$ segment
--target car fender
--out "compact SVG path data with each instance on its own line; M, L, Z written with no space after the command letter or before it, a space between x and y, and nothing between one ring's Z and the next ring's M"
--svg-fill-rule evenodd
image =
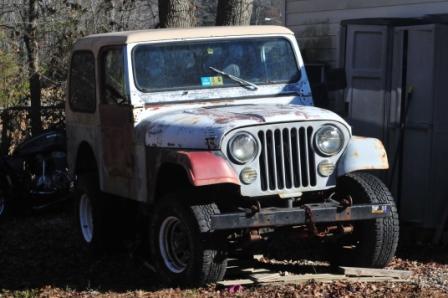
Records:
M225 157L218 154L218 153L207 151L177 151L177 160L183 167L186 171L190 182L195 186L201 186L228 183L240 185L239 180L235 171L228 162Z
M348 173L361 170L377 170L388 169L389 165L386 151L381 141L374 138L367 138L354 136L350 141L344 153L338 163L337 168L337 175L342 176Z

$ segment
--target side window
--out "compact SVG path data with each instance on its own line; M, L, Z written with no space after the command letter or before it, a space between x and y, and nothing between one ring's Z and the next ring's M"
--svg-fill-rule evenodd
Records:
M126 94L125 76L124 69L124 65L123 48L112 48L106 50L102 52L101 58L102 72L102 102L106 104L129 104L129 100Z
M74 53L72 57L70 75L69 104L74 111L94 113L96 104L96 92L95 85L96 87L95 74L95 59L93 53L86 51L80 51Z

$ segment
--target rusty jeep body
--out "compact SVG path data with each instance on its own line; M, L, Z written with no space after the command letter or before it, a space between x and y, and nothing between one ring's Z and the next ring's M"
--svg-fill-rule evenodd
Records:
M227 256L242 249L250 252L251 242L265 240L280 227L309 238L324 239L332 253L334 262L377 267L385 266L395 253L398 237L398 219L393 199L384 184L374 176L359 171L388 169L387 156L380 140L352 136L350 125L335 113L315 107L300 51L292 32L286 28L274 26L250 26L183 29L164 29L92 35L77 41L72 54L66 111L69 168L78 179L79 197L78 216L82 241L93 250L105 249L118 234L117 222L145 217L135 225L145 226L146 241L151 260L165 278L174 284L203 284L221 279L225 272Z

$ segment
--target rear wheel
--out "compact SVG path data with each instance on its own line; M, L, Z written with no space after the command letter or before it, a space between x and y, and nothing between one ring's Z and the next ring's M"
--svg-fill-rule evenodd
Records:
M213 203L201 203L190 205L181 202L182 198L190 198L192 194L185 194L179 193L165 196L155 208L150 225L150 238L152 258L157 269L165 280L174 285L192 285L197 286L218 281L222 279L225 273L227 263L225 245L213 236L210 232L210 222L211 215L219 213L217 206Z
M101 253L107 248L110 241L110 236L111 232L108 225L107 215L105 211L105 196L99 189L97 174L85 174L80 176L78 185L79 195L76 206L76 216L81 240L85 247L91 252L95 254Z
M398 215L394 200L390 192L381 180L371 174L365 173L351 173L338 179L337 194L341 197L351 197L354 203L375 204L391 204L390 217L372 220L353 222L354 229L353 234L347 235L342 238L330 248L331 257L334 265L368 267L381 268L386 266L391 261L395 254L397 248L399 235L399 222Z

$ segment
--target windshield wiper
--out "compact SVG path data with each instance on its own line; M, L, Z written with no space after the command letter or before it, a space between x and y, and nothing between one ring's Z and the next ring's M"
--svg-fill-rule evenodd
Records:
M215 68L210 66L210 67L208 68L217 73L227 77L232 80L239 83L242 86L250 90L255 91L258 89L258 86L255 84L243 79L226 72Z

